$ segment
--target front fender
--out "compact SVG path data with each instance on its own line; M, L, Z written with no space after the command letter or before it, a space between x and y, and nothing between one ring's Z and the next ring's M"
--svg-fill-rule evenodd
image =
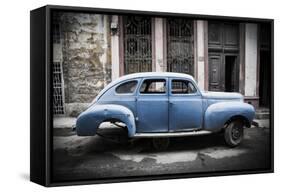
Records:
M255 110L253 106L249 104L241 102L221 102L210 105L205 112L204 121L204 127L206 130L213 131L218 131L224 127L225 123L233 117L242 117L246 119L247 119L247 121L251 123L254 118L255 114Z
M97 105L93 105L85 111L78 116L76 123L76 129L77 135L82 136L88 136L95 135L98 128L101 123L108 120L112 119L116 119L126 124L128 131L128 136L132 138L135 134L136 130L135 119L133 114L132 111L125 107L120 105L110 104L106 104L102 105L96 104Z

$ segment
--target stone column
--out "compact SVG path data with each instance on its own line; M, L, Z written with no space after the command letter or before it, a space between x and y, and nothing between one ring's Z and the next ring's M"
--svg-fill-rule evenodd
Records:
M103 68L103 86L105 87L110 79L111 78L108 74L107 76L108 65L110 64L110 54L109 56L110 48L109 50L110 44L108 43L110 43L109 39L110 37L109 20L109 16L107 15L101 15L100 17L101 21L100 22L102 25L103 43L102 45L103 49L104 50L100 60L101 60Z
M204 21L202 20L197 20L196 23L195 27L197 27L196 31L195 29L196 34L194 35L196 39L195 40L194 42L196 43L195 50L196 48L195 52L196 54L194 55L196 63L194 64L197 65L197 71L194 71L198 74L197 75L198 86L203 90L205 86L205 61L204 56L205 54L204 49L205 51L204 42Z
M122 27L123 26L118 26L118 17L117 15L113 15L112 17L111 26L111 55L112 71L111 73L112 81L119 77L119 62L120 64L119 57L119 33L118 28Z
M164 72L166 71L164 55L165 54L164 51L164 19L162 18L155 18L155 65L155 71L158 72Z
M252 103L252 104L256 106L258 101L258 98L256 94L256 90L258 89L257 84L257 58L258 44L257 46L258 39L257 28L257 24L247 23L245 26L245 99Z

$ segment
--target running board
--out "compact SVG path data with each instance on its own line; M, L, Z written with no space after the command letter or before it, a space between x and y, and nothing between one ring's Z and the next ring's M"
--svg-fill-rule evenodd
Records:
M147 138L164 137L181 137L190 136L205 135L213 133L211 131L201 130L202 131L198 131L182 132L170 132L166 133L168 132L160 133L136 133L134 136L134 138Z

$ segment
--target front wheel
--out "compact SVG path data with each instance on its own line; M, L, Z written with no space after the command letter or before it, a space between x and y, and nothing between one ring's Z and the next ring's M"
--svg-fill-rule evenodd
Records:
M224 133L224 137L225 141L229 146L234 147L235 147L241 143L243 139L244 131L243 126L243 122L238 120L231 122L226 128Z

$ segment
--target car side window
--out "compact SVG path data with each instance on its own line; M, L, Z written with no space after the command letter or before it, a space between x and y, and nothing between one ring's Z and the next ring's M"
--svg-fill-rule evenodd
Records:
M174 94L189 94L196 93L197 91L195 87L190 81L184 80L172 80L172 88L171 93Z
M145 80L144 80L140 88L140 93L145 94L161 94L166 93L166 80L164 79L147 79Z
M122 84L117 87L115 91L117 92L115 93L122 94L127 94L134 93L135 90L137 86L138 81L134 80L135 81L129 81Z

